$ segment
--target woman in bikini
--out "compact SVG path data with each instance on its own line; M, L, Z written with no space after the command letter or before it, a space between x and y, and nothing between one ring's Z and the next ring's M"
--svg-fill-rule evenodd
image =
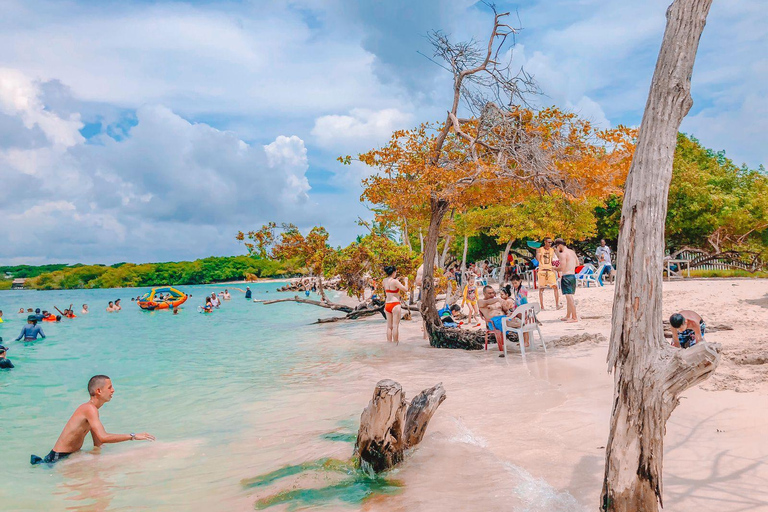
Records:
M387 342L393 341L399 344L399 325L401 317L401 307L400 292L407 292L408 281L405 277L405 284L401 283L397 278L397 272L395 266L387 266L383 269L387 276L382 283L384 287L386 297L385 300L385 314L387 321Z

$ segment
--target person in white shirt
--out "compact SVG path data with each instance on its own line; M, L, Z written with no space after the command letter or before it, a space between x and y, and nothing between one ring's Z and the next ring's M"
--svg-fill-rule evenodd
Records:
M597 248L595 252L598 262L598 266L605 264L603 274L607 274L612 277L614 269L612 265L611 256L611 249L607 244L605 239L601 239L600 244Z

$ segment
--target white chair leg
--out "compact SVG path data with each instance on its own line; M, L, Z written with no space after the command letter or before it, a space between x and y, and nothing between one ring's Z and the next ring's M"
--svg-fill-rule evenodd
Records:
M546 345L540 330L538 326L537 327L536 329L539 335L540 340L545 353L546 355L547 350ZM533 338L533 333L532 336Z
M508 344L508 340L506 334L505 326L503 324L502 333L502 342L503 340L505 362L509 365L508 356L508 350L507 352Z
M525 353L525 346L523 333L520 329L520 331L515 331L518 337L521 353L523 359L525 359L526 354Z

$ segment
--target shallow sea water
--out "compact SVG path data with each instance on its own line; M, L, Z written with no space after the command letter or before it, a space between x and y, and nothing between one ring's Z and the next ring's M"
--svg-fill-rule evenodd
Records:
M482 439L465 428L458 416L437 414L426 440L402 468L382 478L372 478L347 467L360 415L378 379L398 376L381 374L400 364L398 375L425 375L410 385L427 387L445 371L467 371L467 379L482 379L483 368L470 359L464 361L444 352L401 344L399 348L363 339L367 322L314 326L310 322L333 314L317 307L285 303L266 306L248 301L230 286L233 298L210 316L196 312L205 294L224 289L220 285L180 287L193 295L176 317L168 311L144 312L129 300L147 289L0 292L0 306L6 318L0 329L16 369L0 372L0 507L4 510L249 510L265 508L279 510L579 510L574 499L488 452ZM29 465L29 454L46 455L75 407L88 399L86 383L97 372L111 376L116 390L114 398L99 411L106 429L112 433L151 432L158 442L126 442L93 451L88 437L81 452L52 467ZM63 308L74 302L78 318L56 324L42 323L48 338L29 343L13 342L27 317L16 313L20 307ZM270 299L290 295L276 293L274 282L252 286L255 298ZM105 313L106 302L121 297L124 309L118 313ZM91 314L79 315L82 303L90 304ZM410 397L421 389L407 389Z

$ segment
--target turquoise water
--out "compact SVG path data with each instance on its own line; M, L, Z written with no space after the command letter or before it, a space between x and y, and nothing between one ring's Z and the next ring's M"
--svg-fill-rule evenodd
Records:
M317 444L339 445L334 436L347 443L341 452L352 451L347 445L354 428L354 418L320 414L320 425L308 438L301 407L312 408L304 387L307 377L365 353L320 344L316 329L310 322L332 314L320 308L286 303L265 306L245 300L243 294L229 287L233 298L211 315L196 312L206 294L224 289L223 285L179 287L192 295L178 316L168 311L145 312L129 300L148 289L0 292L0 304L5 320L0 331L16 369L0 372L0 453L3 482L0 486L0 501L4 510L130 510L142 509L213 510L228 502L228 509L248 509L254 507L239 481L296 459L286 441L313 447ZM85 386L92 374L109 374L117 393L101 410L101 419L109 433L151 432L159 440L155 443L130 442L104 446L98 454L91 453L91 440L87 437L83 452L52 468L29 465L29 454L46 455L74 409L89 398ZM63 309L72 303L78 318L55 324L42 322L47 338L32 343L14 342L27 316L15 313L21 308ZM275 283L253 285L254 298L271 299L289 295L275 293ZM122 297L122 312L106 313L106 303ZM80 315L82 303L90 304L90 314ZM317 424L319 414L305 414ZM290 438L292 429L303 434Z

